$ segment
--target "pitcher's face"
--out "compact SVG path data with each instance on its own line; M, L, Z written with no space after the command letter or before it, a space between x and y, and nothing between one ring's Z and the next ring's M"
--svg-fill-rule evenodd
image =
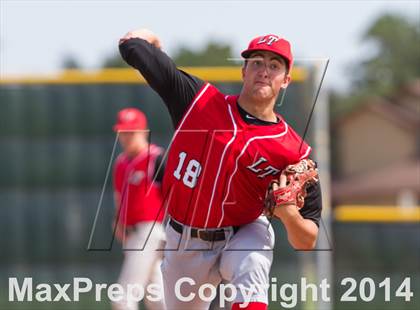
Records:
M250 56L247 60L247 62L242 69L243 83L243 91L256 100L269 100L277 97L281 89L286 88L290 81L290 76L287 71L286 63L283 58L276 54L268 51L257 51Z

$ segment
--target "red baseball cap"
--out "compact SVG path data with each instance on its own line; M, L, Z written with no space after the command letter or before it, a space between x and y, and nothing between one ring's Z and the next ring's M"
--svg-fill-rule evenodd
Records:
M277 54L283 57L286 60L289 70L292 66L293 62L293 58L291 50L291 46L288 41L276 35L270 34L267 35L259 36L253 39L249 44L248 48L241 53L242 57L248 58L252 52L257 51L269 51Z
M124 131L139 130L143 130L147 128L147 120L144 114L139 109L133 108L126 108L120 111L119 110L117 117L117 121L113 128L114 131Z

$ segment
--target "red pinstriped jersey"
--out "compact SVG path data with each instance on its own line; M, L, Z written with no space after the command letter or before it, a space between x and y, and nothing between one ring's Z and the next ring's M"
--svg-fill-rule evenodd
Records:
M162 201L160 185L157 183L152 183L154 175L156 158L164 151L158 146L151 144L148 150L143 151L134 158L130 158L123 153L118 156L114 168L114 189L120 198L117 202L120 206L118 218L120 222L129 225L134 225L139 222L146 221L162 221L164 213L160 211Z
M164 200L170 215L181 223L195 227L204 227L211 228L229 226L238 226L252 222L261 214L266 189L270 181L278 176L286 166L308 157L311 149L279 115L280 123L264 126L248 124L240 117L237 105L237 96L226 96L210 84L205 84L193 101L179 124L171 145L163 185Z

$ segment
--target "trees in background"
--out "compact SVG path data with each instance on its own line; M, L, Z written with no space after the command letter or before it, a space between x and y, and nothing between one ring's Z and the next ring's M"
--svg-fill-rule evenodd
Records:
M345 113L356 105L362 102L369 96L388 96L411 81L420 78L420 26L417 21L411 21L406 17L398 15L387 14L379 17L375 20L362 36L362 43L371 44L373 52L369 56L361 55L360 59L351 64L352 68L351 73L354 77L350 92L345 94L332 93L331 97L332 117Z
M376 50L374 54L368 58L361 61L357 68L357 78L354 83L354 91L371 92L381 95L385 95L399 88L415 78L420 77L420 26L404 17L396 15L389 15L387 14L380 17L369 27L363 36L364 41L373 43Z
M178 66L230 66L235 64L229 59L233 57L231 46L226 44L210 40L204 48L197 50L182 45L174 54L172 58ZM104 61L102 67L105 68L124 68L129 66L124 61L119 54L107 57Z
M175 54L173 58L174 62L179 66L231 66L235 64L230 60L233 58L232 49L230 45L214 41L210 41L203 49L199 50L195 50L185 47L181 47Z
M77 58L74 56L70 55L66 55L62 61L62 65L61 65L63 69L79 69L82 67L79 62Z
M105 58L102 64L102 68L127 68L129 67L125 61L122 58L118 52L117 54L109 56Z

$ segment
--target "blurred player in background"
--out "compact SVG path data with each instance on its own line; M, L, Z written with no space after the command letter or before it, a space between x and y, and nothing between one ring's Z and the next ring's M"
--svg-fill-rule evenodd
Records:
M149 284L157 284L162 291L162 278L160 267L163 252L155 250L163 248L164 236L164 230L162 224L164 212L159 212L162 202L160 187L162 175L158 174L154 183L153 179L162 159L163 149L153 144L148 143L147 117L139 110L134 108L125 108L118 113L117 122L113 129L118 135L119 142L123 151L117 158L114 167L114 193L116 208L114 224L115 236L122 243L124 251L124 260L118 282L127 291L127 284L138 285L144 288ZM124 299L113 304L113 309L124 310L138 309L138 304L126 296L128 292L124 291ZM152 302L144 298L147 309L164 309L164 300ZM138 296L138 292L133 292L133 296Z

